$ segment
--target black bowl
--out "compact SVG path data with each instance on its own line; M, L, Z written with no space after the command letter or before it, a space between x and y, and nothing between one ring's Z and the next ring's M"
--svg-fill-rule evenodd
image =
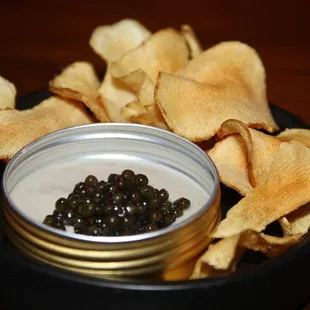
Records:
M168 283L124 283L87 277L59 269L33 260L26 257L13 247L4 235L0 226L0 308L5 309L109 309L145 309L149 310L158 309L265 309L298 309L310 296L310 287L308 283L310 276L310 235L279 258L266 261L263 255L253 252L247 252L239 266L238 272L229 276L211 279ZM272 113L281 129L288 128L309 128L309 126L295 116L271 104ZM29 108L51 95L48 91L33 92L18 99L18 108L22 109ZM234 191L222 186L223 193L222 204L224 215L241 197ZM269 232L277 234L281 230L274 224L268 227ZM0 174L3 168L3 164L0 168Z

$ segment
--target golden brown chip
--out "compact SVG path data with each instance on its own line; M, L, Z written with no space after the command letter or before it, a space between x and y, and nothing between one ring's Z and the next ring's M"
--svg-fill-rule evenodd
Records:
M304 144L309 147L310 147L310 130L308 129L286 129L286 130L282 132L277 136L281 141L288 142L293 140L298 141Z
M107 114L109 118L112 122L118 122L122 123L127 121L122 114L122 109L129 103L136 100L136 97L131 89L130 89L120 80L112 77L110 69L110 65L109 64L104 77L104 79L98 91L98 97L97 99L99 103L103 105Z
M151 123L159 123L168 128L159 110L154 101L154 93L155 83L159 71L170 72L176 71L183 67L188 63L189 55L189 51L184 38L180 33L173 29L168 28L157 32L135 49L126 54L111 65L111 73L114 78L120 80L136 93L137 99L133 100L144 106L151 106L147 110L147 115L142 115L134 120L130 119L133 122L137 122L148 125ZM130 111L124 113L128 115Z
M165 121L161 113L157 107L154 102L154 89L155 85L153 81L147 76L145 72L139 69L119 79L136 93L136 100L128 104L122 108L122 114L126 120L131 122L143 124L168 129Z
M236 135L232 135L227 137L221 141L217 142L213 148L207 153L213 161L218 171L221 182L228 187L232 188L237 191L240 195L245 196L253 187L249 177L246 145L243 143L242 138Z
M107 63L118 60L122 56L129 51L135 48L142 42L148 38L151 34L150 31L137 21L132 19L124 19L116 23L109 25L100 26L95 29L92 34L90 40L90 45L96 53L102 57Z
M82 102L93 112L97 119L101 122L109 122L109 119L103 106L97 99L98 94L99 82L93 67L90 63L86 62L76 62L66 67L62 72L51 81L49 87L51 92L55 93L62 97L75 100Z
M266 167L269 162L272 155L279 149L281 142L278 138L262 133L254 129L251 129L245 126L245 124L239 121L235 120L226 120L221 126L218 136L222 138L228 135L235 134L235 133L239 134L246 148L245 156L247 157L247 163L249 176L252 186L256 186L263 178L265 174ZM230 156L235 156L232 152Z
M162 71L165 72L173 72L183 67L188 63L189 55L189 51L184 37L177 31L171 28L167 28L156 32L136 48L132 50L116 61L112 63L111 70L112 77L118 78L123 77L134 71L140 69L145 72L152 81L155 82L158 76L158 72Z
M92 117L88 115L84 107L81 103L74 101L66 100L59 97L52 97L43 101L38 105L31 109L21 111L13 109L0 111L0 159L7 162L11 157L27 144L42 136L57 130L73 126L87 124L93 122Z
M214 235L215 238L225 238L239 233L245 230L250 229L260 232L269 224L292 212L310 201L310 149L301 143L295 141L293 142L283 142L277 152L272 157L266 169L265 175L262 181L242 199L234 206L229 210L225 219L221 221Z
M124 76L119 78L120 82L121 81L131 89L136 95L138 103L143 107L152 106L154 105L154 91L155 85L154 83L144 71L140 69L137 70L132 72L127 75Z
M181 32L185 38L190 50L191 58L194 58L198 56L202 52L202 48L200 43L197 38L191 26L187 25L182 25L181 30Z
M210 245L207 251L198 259L190 279L195 279L204 278L212 276L221 275L225 272L228 273L234 272L237 264L245 250L248 249L261 252L270 257L275 257L281 255L291 247L300 241L301 235L286 237L276 237L250 230L247 230L240 233L221 240L214 244Z
M195 279L206 278L214 276L224 275L235 271L238 260L242 253L238 248L238 243L240 238L239 234L225 239L223 239L216 243L210 245L205 253L198 259L196 263L193 271L189 279Z
M271 114L266 97L265 70L260 59L254 50L248 46L239 42L224 42L209 49L190 61L186 67L180 70L174 75L161 73L158 79L155 94L155 98L170 128L176 133L190 140L197 142L207 140L216 134L225 120L230 119L236 119L242 121L248 126L254 128L262 128L272 133L278 128Z
M279 220L284 236L293 236L299 234L305 235L309 231L310 227L310 203L309 203L304 206L303 206L289 214Z
M12 109L15 107L15 103L16 91L15 85L6 79L0 76L0 109Z

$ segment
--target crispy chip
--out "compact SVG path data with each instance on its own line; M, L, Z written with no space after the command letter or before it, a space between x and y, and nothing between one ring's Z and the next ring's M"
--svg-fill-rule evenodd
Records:
M184 37L174 29L168 28L157 32L135 49L126 54L111 65L111 73L114 78L119 79L131 89L135 92L138 102L143 106L151 106L147 110L147 115L141 115L134 120L130 119L131 121L149 125L151 123L161 124L167 128L165 121L154 101L154 92L155 84L159 71L168 72L173 72L183 67L188 63L189 55L189 51ZM130 112L123 112L128 115Z
M57 97L52 97L43 101L38 105L31 109L21 111L13 109L0 111L0 160L7 161L24 146L42 136L55 131L61 129L77 125L81 125L90 123L94 120L87 113L84 107L81 103L64 99Z
M148 38L151 34L145 27L135 20L129 19L124 19L117 23L96 28L91 37L90 44L94 51L102 57L107 63L107 68L104 79L99 89L99 94L97 100L99 104L103 105L111 122L128 122L121 113L122 108L126 106L126 104L135 100L135 95L123 82L116 79L111 75L111 63L119 59L132 50L136 49L142 42Z
M90 40L90 45L96 53L102 57L107 63L118 60L120 58L126 53L131 50L135 48L142 42L148 38L151 34L150 31L137 21L132 19L124 19L120 21L111 25L100 26L95 29L92 34Z
M162 128L168 130L168 127L161 113L157 107L154 102L154 89L155 85L151 79L147 76L145 72L139 69L119 79L131 88L136 94L137 100L128 104L122 108L122 114L126 120L131 122L154 126Z
M234 272L237 264L245 250L248 249L261 252L270 257L275 257L281 255L291 247L300 241L301 235L285 237L276 237L250 230L247 230L240 233L221 240L214 244L210 245L207 251L198 259L193 272L190 278L195 279L204 278L223 274L226 270L226 273Z
M246 127L244 123L236 120L226 120L221 126L218 136L222 138L228 135L238 133L246 147L246 152L244 153L247 159L248 172L249 176L252 186L256 186L256 184L260 183L264 176L266 167L269 162L271 157L280 147L281 141L275 137L262 133L254 129L250 129ZM235 156L232 152L230 156Z
M254 50L246 45L239 42L224 42L209 49L190 61L186 67L180 70L174 75L161 73L158 79L155 94L155 98L170 128L176 133L190 140L197 142L207 140L216 134L225 120L230 119L236 119L244 122L248 127L261 128L273 133L278 127L272 117L266 97L265 72L260 59Z
M158 72L162 71L165 72L174 72L185 66L188 62L189 56L189 51L184 37L177 31L171 28L166 28L155 33L144 42L118 60L112 63L111 70L112 76L116 78L124 77L130 73L139 69L143 70L154 83L158 76Z
M282 132L277 136L281 141L288 142L293 140L298 141L309 147L310 147L310 130L308 129L286 129L286 130Z
M250 229L260 232L269 224L292 212L310 201L310 149L301 143L295 142L283 142L277 152L272 157L266 169L265 175L262 181L242 199L228 211L226 218L220 223L214 235L215 238L225 238L239 233L245 230Z
M305 235L309 231L310 227L310 203L309 203L304 206L303 206L284 217L279 220L284 236L293 236L299 234Z
M182 25L181 30L181 32L185 38L190 50L191 58L194 58L198 56L202 52L202 48L200 43L197 38L191 26L187 25Z
M15 106L16 89L14 84L13 84L7 80L0 76L0 109L13 109Z
M127 75L123 76L118 79L123 82L126 85L133 91L135 92L137 99L138 103L143 107L152 106L155 104L154 101L154 91L155 85L154 83L144 71L140 69L137 70L132 72Z
M62 72L51 81L49 87L51 92L55 93L62 97L75 100L82 102L93 112L97 119L101 122L109 122L109 119L106 113L104 108L97 99L98 94L99 82L93 67L90 63L86 62L76 62L66 67Z
M232 188L237 191L240 195L245 196L253 187L249 177L246 145L242 141L241 137L234 135L232 135L227 137L221 141L217 142L213 148L207 153L213 161L219 173L220 181L228 187Z
M122 109L129 103L137 99L134 94L131 89L130 89L121 81L112 77L110 69L110 65L109 65L105 74L104 80L100 87L98 91L99 95L97 99L100 103L104 106L109 118L113 122L127 122L129 121L123 117L122 113Z

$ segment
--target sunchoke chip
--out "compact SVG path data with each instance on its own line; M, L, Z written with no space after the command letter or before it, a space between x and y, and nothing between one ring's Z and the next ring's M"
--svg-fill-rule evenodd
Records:
M233 207L228 211L227 216L219 225L214 235L215 238L225 238L241 232L245 230L250 229L260 232L269 224L290 213L302 206L310 202L310 149L296 140L291 142L285 142L281 144L279 149L272 157L266 168L265 174L261 182Z
M14 84L11 83L11 82L4 78L0 76L0 109L13 109L15 106L16 89Z
M63 97L76 100L82 102L93 112L97 119L101 122L109 122L109 119L105 111L105 109L97 99L99 86L100 84L93 67L90 63L86 62L75 62L67 67L62 71L60 75L56 76L50 83L49 87L50 91Z
M174 72L182 68L188 63L190 56L190 52L185 38L181 33L171 28L166 28L155 33L142 43L135 49L126 54L121 58L111 64L111 73L114 78L122 81L123 83L134 91L137 97L136 102L144 107L144 111L139 114L139 118L135 117L134 121L150 125L157 123L166 124L154 101L154 94L155 84L159 72ZM123 115L127 117L128 120L133 121L131 118L132 105L127 112L127 107L124 107Z
M97 54L101 56L106 63L106 70L104 78L100 87L98 90L98 104L103 105L109 118L113 122L129 122L121 113L123 107L130 102L132 102L136 97L133 91L120 80L114 78L111 74L111 67L112 63L118 60L128 53L136 48L151 35L150 31L137 21L130 19L126 19L111 25L107 25L98 27L94 30L90 39L90 45Z
M286 129L286 130L282 132L277 136L281 141L288 142L293 140L298 141L304 144L309 147L310 147L310 130L308 129Z
M155 99L168 125L175 133L195 142L207 140L214 136L219 130L221 125L225 120L233 118L244 122L248 127L261 128L273 133L278 128L270 112L266 95L265 71L261 61L255 50L240 42L223 42L205 51L190 61L188 65L175 74L161 73L158 78L155 93Z
M242 256L244 248L262 252L269 257L280 255L293 245L300 241L303 235L308 232L310 224L310 213L309 209L310 195L310 148L297 141L281 143L278 150L271 155L269 161L265 167L265 171L256 187L250 190L245 197L229 210L225 219L221 221L213 237L222 239L210 246L207 251L197 260L191 279L195 279L224 274L234 271L239 260ZM267 225L279 219L285 237L268 236L261 233ZM227 132L234 131L226 123Z
M251 230L247 230L240 233L221 240L214 244L210 245L208 251L200 257L195 266L192 274L190 278L193 279L206 278L212 276L222 275L235 271L237 264L245 249L248 249L261 252L270 257L275 257L281 255L291 247L300 241L301 235L284 237L276 237L268 235Z
M279 149L281 142L278 138L265 134L254 129L249 128L242 122L235 120L227 120L222 124L217 136L223 140L216 143L213 149L208 152L208 154L214 162L218 169L221 181L227 186L235 189L243 196L260 182L265 172L266 166L269 162L272 155ZM227 154L229 154L229 160L227 160ZM224 138L229 135L231 135L227 138Z
M57 97L52 97L43 101L38 105L31 109L21 111L13 109L0 111L0 160L7 161L22 148L34 140L54 131L73 126L86 124L94 122L92 118L87 112L82 104L78 102L67 100Z

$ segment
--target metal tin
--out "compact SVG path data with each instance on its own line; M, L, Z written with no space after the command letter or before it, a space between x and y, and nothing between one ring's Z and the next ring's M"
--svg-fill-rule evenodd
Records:
M196 145L170 132L147 126L132 124L117 124L94 124L74 127L58 131L43 137L30 144L17 153L7 165L3 175L3 190L6 201L4 206L5 224L5 231L12 243L24 253L37 259L61 268L97 277L160 277L167 280L177 280L186 279L192 271L193 263L197 257L210 243L212 234L220 220L220 192L218 175L215 166L208 156ZM12 191L19 182L32 173L51 165L61 162L65 163L77 160L84 164L86 159L88 164L92 159L108 166L119 160L128 167L142 164L162 172L162 178L169 178L168 171L173 171L185 177L208 194L209 198L199 207L195 206L191 214L169 227L153 232L131 236L113 237L94 237L60 231L47 226L25 213L23 206L14 204L12 197Z

